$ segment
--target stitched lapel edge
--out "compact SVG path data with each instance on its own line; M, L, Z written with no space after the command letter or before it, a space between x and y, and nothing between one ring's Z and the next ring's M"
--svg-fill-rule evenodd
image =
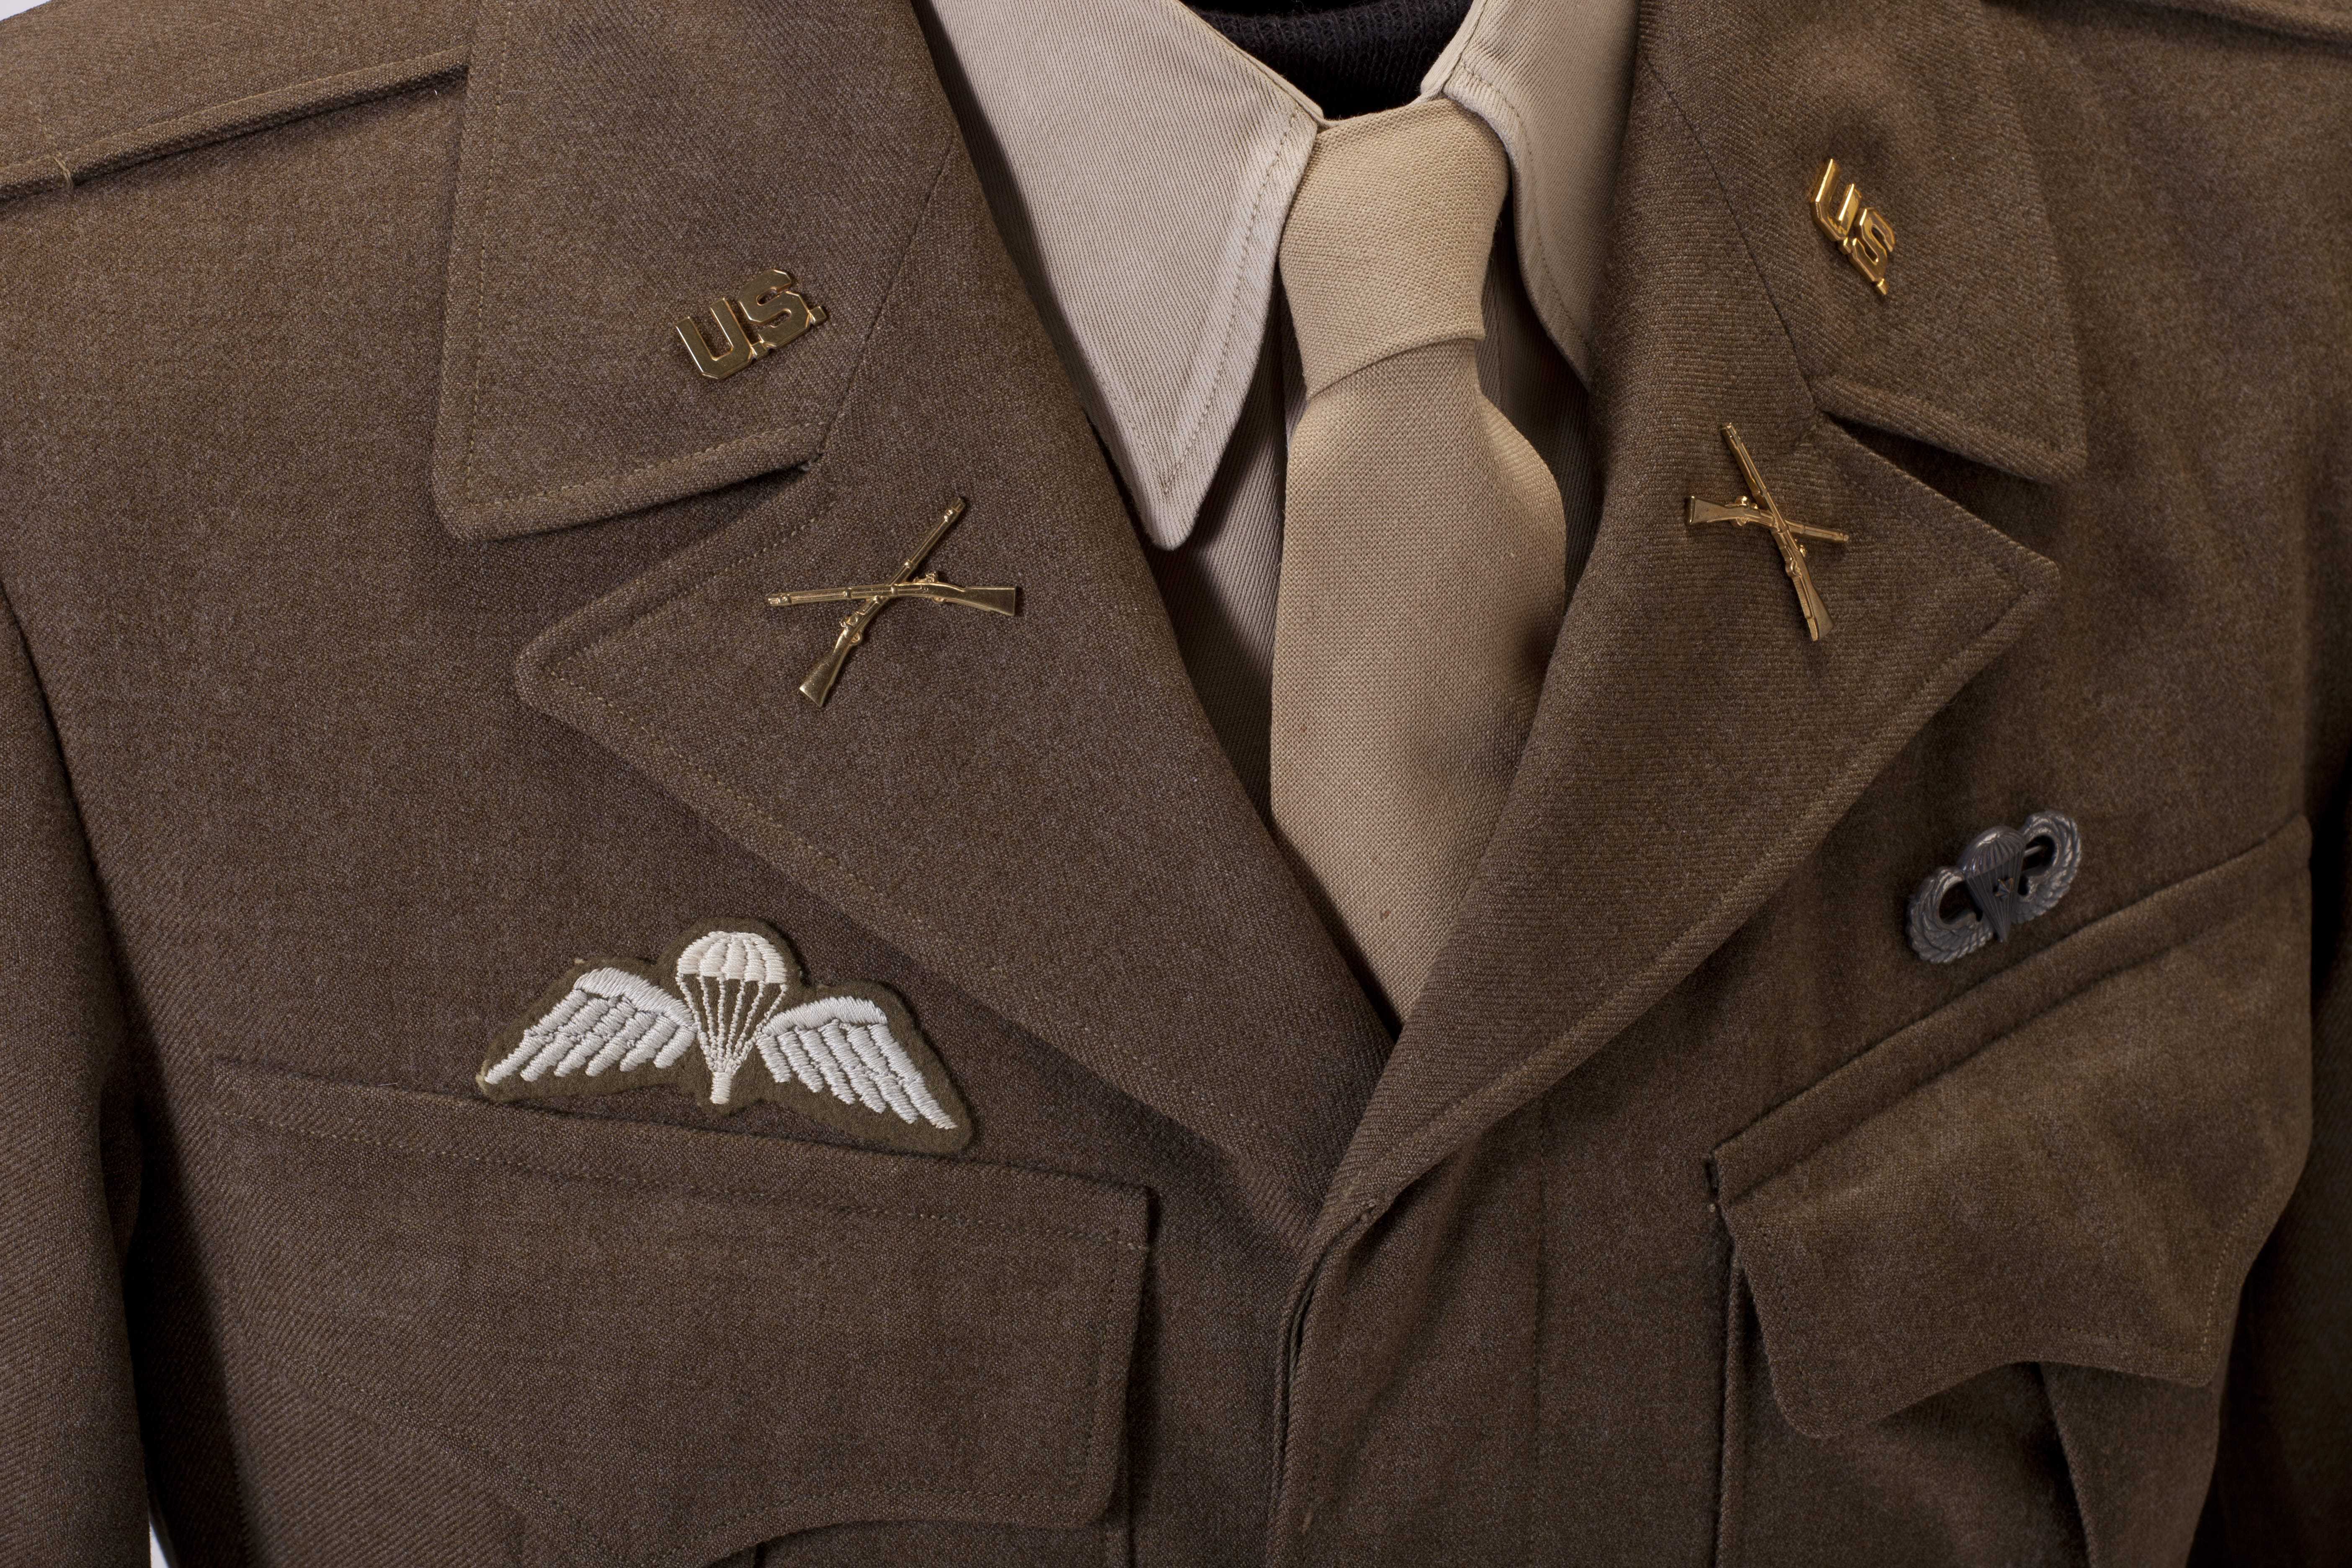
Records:
M1937 661L1905 698L1848 747L1844 762L1743 871L1617 984L1583 1006L1535 1048L1513 1054L1499 1042L1467 1077L1431 1056L1434 1041L1470 1028L1475 1018L1430 1016L1434 983L1402 1037L1338 1173L1313 1236L1318 1253L1370 1220L1423 1175L1515 1109L1558 1083L1657 1004L1747 920L1829 831L1901 746L2055 603L2057 568L1906 475L1899 482L1922 517L1940 511L1967 521L1951 542L1997 574L2008 587L1994 618ZM1645 83L1672 119L1668 133L1687 139L1715 185L1705 198L1720 205L1740 238L1791 377L1775 395L1722 395L1720 407L1804 405L1810 427L1801 446L1821 437L1833 412L1804 373L1803 329L1771 293L1771 278L1717 158L1660 70L1646 27L1635 116ZM1507 898L1514 874L1515 824L1540 818L1546 808L1517 789L1469 898L1470 912L1438 962L1441 972L1462 965L1481 936L1482 916ZM1612 476L1611 507L1579 596L1627 585L1594 581L1612 542L1610 535L1653 525L1626 515L1624 477ZM1622 344L1615 364L1603 360L1599 374L1651 378L1650 396L1687 403L1694 386L1659 386L1666 355L1627 353ZM1655 301L1667 287L1621 236L1614 284ZM1557 657L1529 752L1559 716L1553 692L1567 673ZM1900 471L1840 433L1850 461L1882 479ZM1636 152L1628 129L1628 172L1619 181L1622 223ZM2059 385L2080 395L2070 348ZM1628 636L1650 635L1621 609L1616 628ZM1633 401L1622 391L1599 401L1601 413ZM1759 450L1786 447L1748 431ZM1589 912L1605 923L1607 902L1597 900Z
M543 279L529 250L551 234L566 236L566 286L590 299L608 289L643 292L646 262L617 249L622 237L574 233L598 191L657 201L675 165L724 163L738 150L705 120L679 117L669 138L579 169L522 155L513 145L566 147L590 138L593 109L554 90L565 76L630 76L676 68L682 47L646 0L627 0L591 26L525 11L535 0L485 0L473 40L447 274L440 404L434 445L433 496L447 528L464 539L508 538L598 521L813 461L845 401L891 284L914 243L915 221L890 201L890 177L863 182L863 199L794 189L778 194L770 233L719 240L735 267L701 266L632 327L625 346L550 333L547 363L496 376L488 367L521 349L492 340L491 303ZM670 316L731 282L749 265L800 263L793 213L812 207L849 210L839 228L891 237L809 267L804 284L830 313L823 326L730 381L698 385L670 332ZM902 184L915 165L941 166L958 144L942 103L908 135L878 136L856 120L827 126L831 145L796 146L783 167L804 179L811 168L883 162ZM656 425L648 457L605 457L579 477L500 491L483 480L484 447L515 451L556 446L614 453L643 422ZM772 101L777 79L818 79L817 61L780 40L762 52L722 50L704 95L754 106ZM530 392L534 382L635 376L648 395L643 401L588 416L584 426L551 425ZM826 20L836 26L870 16L871 0L828 0ZM894 44L919 48L919 37L907 18ZM679 228L700 244L709 238L682 216Z

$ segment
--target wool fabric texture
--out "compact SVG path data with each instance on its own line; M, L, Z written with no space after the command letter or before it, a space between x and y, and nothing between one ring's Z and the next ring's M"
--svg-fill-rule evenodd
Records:
M1217 743L1157 591L1129 488L974 171L935 39L896 1L532 0L71 0L0 24L0 1560L139 1568L152 1514L175 1565L1137 1568L1727 1564L1748 1568L2306 1568L2341 1559L2352 1487L2352 465L2349 16L2338 1L1646 0L1589 321L1598 515L1513 780L1454 929L1401 1028L1386 1029ZM909 1156L766 1101L724 1115L671 1089L498 1105L474 1083L488 1046L579 955L646 954L722 911L787 931L812 975L866 977L906 1000L972 1112L965 1150ZM1963 963L1922 963L1903 936L1906 900L1978 832L2050 809L2075 818L2085 853L2062 903ZM772 611L766 594L887 574L953 495L971 509L935 562L950 581L1024 586L1018 620L908 605L882 616L825 710L795 689L838 618ZM793 270L829 321L723 384L697 377L670 323L758 262ZM1813 559L1834 632L1809 643L1769 539L1685 525L1686 498L1736 495L1735 423L1790 516L1855 536ZM1513 140L1474 89L1517 68L1525 110L1563 108L1561 32L1586 10L1486 1L1448 94ZM1577 300L1581 164L1515 151L1513 216L1535 304ZM1902 235L1883 300L1820 232L1807 198L1830 153Z

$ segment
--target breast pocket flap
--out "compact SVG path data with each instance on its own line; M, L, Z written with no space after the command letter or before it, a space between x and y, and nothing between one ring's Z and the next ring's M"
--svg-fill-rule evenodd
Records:
M2098 921L1858 1058L1716 1151L1718 1200L1756 1306L1776 1401L1797 1431L1822 1438L1859 1428L1998 1365L2062 1363L2202 1385L2219 1373L2240 1285L2299 1175L2309 1132L2308 831L2299 820L2255 849Z
M1104 1514L1120 1463L1125 1388L1147 1248L1147 1200L1140 1191L1038 1171L479 1104L459 1098L315 1081L254 1066L221 1065L208 1133L229 1249L228 1352L314 1398L425 1443L576 1545L578 1559L694 1564L816 1524L914 1520L1076 1527Z

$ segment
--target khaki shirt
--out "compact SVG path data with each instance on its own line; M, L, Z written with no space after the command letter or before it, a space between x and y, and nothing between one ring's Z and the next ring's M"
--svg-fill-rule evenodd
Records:
M1287 437L1306 399L1297 347L1277 286L1277 247L1325 112L1296 86L1236 47L1179 0L921 0L919 7L991 209L1135 513L1189 675L1237 775L1265 810ZM1423 97L1447 97L1494 131L1507 157L1512 195L1486 274L1477 360L1481 386L1555 474L1563 504L1570 584L1590 550L1598 513L1587 398L1577 366L1589 363L1592 299L1606 250L1608 209L1629 88L1634 18L1631 0L1490 0L1473 7L1423 77Z

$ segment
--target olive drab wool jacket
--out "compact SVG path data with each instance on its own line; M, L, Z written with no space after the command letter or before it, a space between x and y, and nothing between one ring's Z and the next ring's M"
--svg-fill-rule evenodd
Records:
M0 1562L137 1563L151 1513L177 1563L226 1564L2315 1564L2352 1554L2352 972L2346 933L2352 589L2352 9L2341 0L1649 0L1643 11L1591 374L1604 507L1507 807L1428 988L1391 1034L1217 749L1118 491L984 200L905 0L56 1L0 28ZM769 594L926 574L1021 590L1017 617L879 599L824 707L797 689L838 624ZM1733 425L1786 516L1853 537L1810 557L1832 631L1809 642L1769 538L1685 518L1742 492ZM1980 834L2063 816L2080 858L2053 889L2050 845L1960 875ZM1879 255L1816 183L1829 158L1896 243ZM1910 930L1923 883L1969 942L1928 963ZM957 497L966 508L924 564L900 563Z

